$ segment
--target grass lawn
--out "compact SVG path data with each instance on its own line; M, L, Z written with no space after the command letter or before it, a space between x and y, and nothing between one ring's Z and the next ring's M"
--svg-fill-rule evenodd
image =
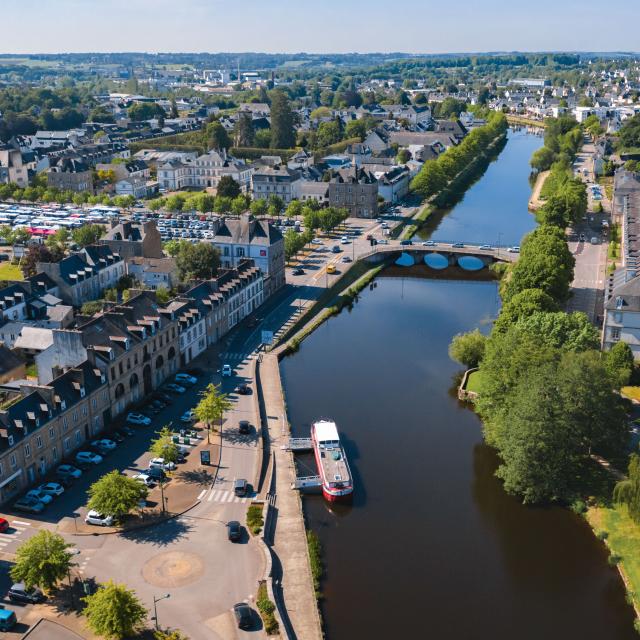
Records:
M587 518L596 533L604 530L608 533L607 542L612 552L621 558L621 564L629 585L636 607L640 607L640 526L632 521L629 517L625 506L618 506L610 507L599 506L588 509Z
M467 380L466 390L478 393L481 393L482 383L482 375L481 371L476 371L471 373Z
M8 262L4 262L0 264L0 280L4 281L9 280L23 280L24 277L20 268L18 265L14 265Z
M633 400L640 401L640 387L636 386L626 386L621 389L621 394Z

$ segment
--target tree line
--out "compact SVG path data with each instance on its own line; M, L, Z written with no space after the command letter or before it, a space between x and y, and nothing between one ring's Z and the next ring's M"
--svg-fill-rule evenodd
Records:
M583 488L593 453L614 457L623 453L627 435L624 402L616 391L629 380L633 370L633 356L626 343L619 343L608 353L599 352L599 333L583 313L566 313L560 309L569 297L574 265L563 230L553 225L543 224L524 238L519 261L509 267L500 284L503 306L490 334L486 336L477 331L454 337L450 349L451 356L468 366L480 366L481 390L475 406L483 421L485 439L500 455L497 476L502 479L506 491L519 496L525 503L570 502Z
M529 164L536 172L547 171L554 163L559 162L563 165L571 165L582 143L583 133L579 124L571 115L562 115L557 118L549 118L545 119L544 145L533 154Z
M410 188L424 198L429 198L439 193L464 169L483 152L495 140L506 132L507 128L506 118L503 113L494 112L488 116L487 124L477 128L472 129L459 145L449 148L435 159L426 161L418 174L414 177Z

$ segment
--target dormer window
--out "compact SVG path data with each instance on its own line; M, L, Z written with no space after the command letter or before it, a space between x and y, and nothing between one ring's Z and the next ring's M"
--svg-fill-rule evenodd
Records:
M130 348L130 340L127 336L124 341L124 347L127 352Z
M37 418L36 417L35 422L36 427L39 427L40 425L40 420L41 419Z
M66 400L62 399L64 400L61 400L61 408L62 410L66 410Z
M115 356L114 351L110 349L109 352L109 360L115 360Z
M102 383L105 383L106 381L106 377L104 373L101 373L100 378Z
M80 397L83 398L85 397L85 390L84 386L81 386L79 390L80 392Z
M8 435L8 442L9 446L13 446L14 444L14 439L13 435Z

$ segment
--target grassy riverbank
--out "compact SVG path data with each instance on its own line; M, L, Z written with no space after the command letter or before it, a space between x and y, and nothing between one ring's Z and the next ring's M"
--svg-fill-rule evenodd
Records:
M629 599L636 611L636 615L640 616L640 526L631 520L628 514L627 507L620 505L599 505L590 507L586 514L587 519L597 537L603 540L609 549L611 561L617 563L627 591ZM636 630L640 631L640 617L635 620Z
M537 120L527 117L509 114L506 114L506 117L509 124L515 124L519 125L535 127L544 129L546 125L544 120Z
M307 530L307 539L311 570L315 594L318 599L322 597L320 586L320 582L324 572L322 561L322 550L320 541L315 531Z

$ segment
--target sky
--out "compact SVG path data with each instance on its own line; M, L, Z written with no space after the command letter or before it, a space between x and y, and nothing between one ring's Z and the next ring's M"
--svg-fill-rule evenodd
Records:
M313 53L384 52L432 53L501 51L640 51L640 0L455 0L447 2L440 0L137 0L0 0L0 53L106 52L113 51L179 52L309 52Z

